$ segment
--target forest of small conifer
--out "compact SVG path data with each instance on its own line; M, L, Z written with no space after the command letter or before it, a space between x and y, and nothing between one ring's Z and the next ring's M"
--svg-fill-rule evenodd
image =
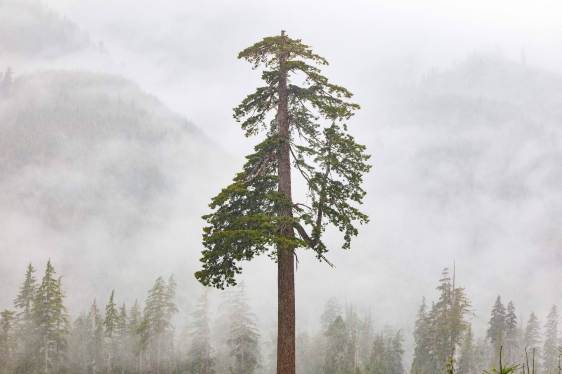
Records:
M209 291L202 288L190 310L180 310L176 305L177 293L182 293L173 276L157 278L147 292L145 300L121 301L119 290L108 290L107 300L93 300L74 315L70 315L65 305L66 296L62 275L56 273L54 266L49 260L43 272L38 272L31 263L23 273L20 289L14 291L14 304L0 313L0 374L21 373L109 373L262 374L275 372L275 331L260 329L259 317L252 310L243 284L213 296L219 301L211 304ZM548 315L539 317L534 312L527 316L519 315L513 302L505 303L500 295L490 307L487 329L482 335L475 334L471 325L475 314L465 288L456 285L455 275L445 268L437 283L438 298L434 300L423 298L413 325L413 336L409 337L399 329L379 324L376 313L331 297L317 316L318 326L313 330L305 328L297 330L297 372L305 374L393 374L456 373L463 374L500 373L500 354L504 373L559 374L561 357L558 308L552 305ZM414 342L411 359L405 355L407 339Z

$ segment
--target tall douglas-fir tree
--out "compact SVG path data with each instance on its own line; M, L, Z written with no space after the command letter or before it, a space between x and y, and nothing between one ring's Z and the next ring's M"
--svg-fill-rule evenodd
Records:
M325 256L328 249L321 236L329 223L343 233L343 249L349 249L351 238L357 234L357 223L366 223L369 218L358 209L365 195L362 185L363 178L370 168L364 146L357 143L347 130L346 122L360 106L348 101L353 96L347 89L330 83L317 66L327 65L327 61L297 39L292 39L283 32L278 36L267 37L241 52L238 57L247 60L256 68L263 66L262 78L265 84L248 96L234 110L234 116L248 137L264 132L264 138L255 148L255 152L249 155L242 171L235 176L234 181L212 199L210 206L213 212L203 217L207 222L203 235L202 270L196 273L197 279L204 284L221 288L236 284L235 275L241 272L240 262L266 253L278 263L278 317L277 370L278 374L295 374L295 307L294 274L296 249L311 249L320 261L328 261ZM307 190L307 201L293 202L292 179L294 170L303 177Z

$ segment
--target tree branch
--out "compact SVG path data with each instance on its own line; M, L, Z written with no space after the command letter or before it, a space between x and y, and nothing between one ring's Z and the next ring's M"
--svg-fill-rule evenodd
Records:
M271 162L275 161L276 159L274 152L269 152L269 153L265 155L253 169L251 175L248 176L245 181L246 183L250 183L251 182L256 178L264 174L265 171Z
M316 249L317 244L319 243L319 239L312 240L304 228L300 223L295 223L294 225L301 238L308 243L309 247L315 251L320 259L325 262L331 267L335 267L327 258Z

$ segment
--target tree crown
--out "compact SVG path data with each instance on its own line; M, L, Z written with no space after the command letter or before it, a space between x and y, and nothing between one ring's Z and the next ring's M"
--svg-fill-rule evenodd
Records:
M366 193L362 188L363 177L370 169L365 146L358 144L348 131L346 122L360 106L349 101L353 94L346 89L332 83L322 74L319 67L327 64L326 59L314 53L309 46L282 33L278 36L267 37L240 52L238 57L251 63L254 69L263 67L262 78L265 84L249 95L234 110L234 117L240 124L247 137L264 133L264 138L246 158L246 163L231 183L212 199L210 206L213 212L203 217L207 223L203 233L203 269L195 275L204 284L221 288L236 284L235 275L241 272L240 261L252 259L256 256L265 253L276 259L276 247L312 249L320 260L326 261L327 247L321 237L329 224L343 233L343 249L350 248L351 237L358 235L357 223L367 223L368 217L358 209ZM282 146L288 144L293 169L303 178L307 190L306 201L294 203L278 190L278 162ZM286 95L289 132L288 137L279 133L278 122L280 95ZM283 227L292 226L299 236L286 235ZM280 214L289 210L291 214Z

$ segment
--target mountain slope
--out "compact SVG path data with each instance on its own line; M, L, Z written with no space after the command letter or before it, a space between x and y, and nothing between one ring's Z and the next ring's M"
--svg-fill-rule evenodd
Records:
M223 170L230 164L221 151L194 126L181 117L171 112L155 98L144 93L134 84L120 77L82 72L48 71L18 77L7 88L4 82L0 99L0 218L5 224L5 232L0 243L0 252L6 260L0 261L0 272L6 276L6 287L14 287L20 270L29 260L40 264L51 256L70 278L81 279L79 289L88 289L88 298L105 289L106 282L132 287L148 274L134 270L140 268L154 272L196 267L199 254L200 216L206 211L206 203L223 181L217 165ZM0 304L8 306L9 300L0 297ZM191 269L184 277L191 279Z
M485 300L494 300L498 291L513 292L514 287L521 291L514 302L521 305L540 305L541 301L559 294L552 280L559 276L561 263L562 189L562 75L498 57L481 55L472 57L459 64L443 70L433 70L421 79L406 86L388 90L393 96L387 112L377 124L379 141L373 145L375 170L371 176L373 183L368 196L375 238L365 244L375 243L373 260L358 263L371 271L406 274L397 289L408 289L410 285L426 281L431 273L456 261L461 279L470 279L470 288L479 294L474 298L475 310L483 310L488 307ZM388 255L397 267L378 265L377 259ZM404 253L411 267L404 270ZM411 301L409 310L414 310L415 301ZM497 286L492 292L488 284Z
M121 78L88 73L48 72L34 74L17 79L12 85L9 96L0 102L0 130L2 134L0 141L0 184L10 191L4 194L7 202L19 200L22 208L32 211L38 208L52 226L64 226L82 223L94 216L106 214L110 220L115 214L115 198L134 206L128 217L118 216L119 223L126 226L129 220L138 221L137 210L154 203L163 192L173 188L174 173L163 163L180 144L194 158L206 153L211 145L195 127L169 111L154 98L142 93L136 86ZM197 173L197 164L185 164L187 173ZM17 189L14 185L24 186Z
M475 56L453 69L429 75L422 83L416 93L413 108L410 112L417 123L437 136L438 145L433 143L419 153L420 169L426 171L431 179L451 184L441 186L441 190L454 194L453 199L472 192L503 201L516 203L528 202L536 198L560 199L559 186L562 182L562 174L559 166L562 161L562 127L562 77L550 72L497 58L481 56Z

